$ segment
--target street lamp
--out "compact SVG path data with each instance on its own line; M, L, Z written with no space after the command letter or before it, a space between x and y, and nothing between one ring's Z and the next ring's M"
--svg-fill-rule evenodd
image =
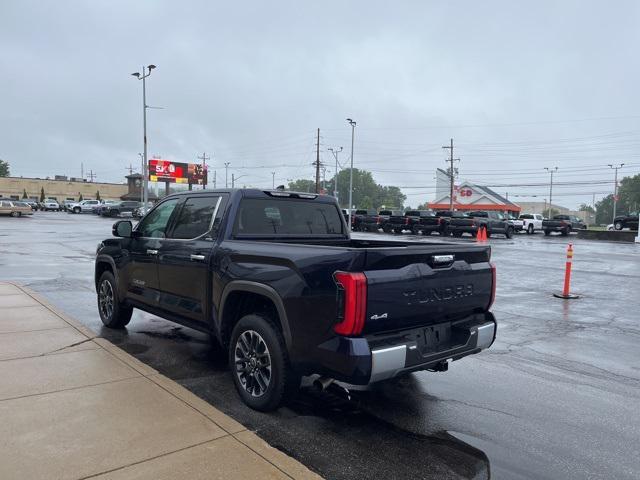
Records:
M248 174L245 174L237 176L237 178L232 172L232 187L230 188L235 188L235 181L243 177L248 176Z
M275 176L276 172L271 172L272 176L272 189L275 189Z
M138 72L132 73L131 75L136 77L138 80L142 80L143 90L143 140L144 144L143 151L143 192L142 196L143 206L143 211L146 215L148 199L148 174L147 169L148 165L147 158L147 140L146 117L146 111L149 107L146 103L146 78L151 75L151 71L157 67L152 64L142 68L142 74Z
M553 176L556 171L557 173L558 167L556 166L551 168L545 167L543 168L546 170L550 173L550 185L549 204L548 217L551 218L552 200Z
M349 219L348 225L350 229L351 226L352 217L352 213L353 203L352 205L353 197L353 166L354 144L354 139L356 123L353 119L347 118L346 121L350 124L352 129L351 142L351 151L350 166L349 189Z
M616 212L617 208L617 189L618 185L617 178L618 169L623 167L625 163L622 163L618 165L608 164L610 168L615 170L614 185L613 211L613 220L611 220L615 223Z
M332 153L335 158L335 164L334 185L334 196L337 200L338 198L337 182L338 178L337 176L338 174L338 165L339 167L338 158L338 154L344 149L341 145L337 151L333 147L329 147L328 150L332 152Z

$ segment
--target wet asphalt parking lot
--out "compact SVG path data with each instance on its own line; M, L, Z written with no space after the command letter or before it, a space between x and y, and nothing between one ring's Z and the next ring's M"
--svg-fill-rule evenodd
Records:
M0 217L0 279L25 284L104 337L187 388L259 434L264 439L329 479L379 478L498 479L637 479L640 475L640 245L582 241L571 237L574 244L573 291L582 295L582 299L567 301L552 297L562 286L567 238L519 235L513 239L493 238L489 242L498 271L497 298L493 308L499 324L497 340L489 351L454 362L447 373L418 372L380 385L369 391L355 393L350 401L305 387L290 405L272 414L257 413L244 406L236 395L224 360L212 349L206 335L136 310L127 330L115 331L103 328L97 312L93 279L93 260L97 242L111 234L112 220L95 216L37 211L32 218ZM438 237L402 236L420 241L439 241Z

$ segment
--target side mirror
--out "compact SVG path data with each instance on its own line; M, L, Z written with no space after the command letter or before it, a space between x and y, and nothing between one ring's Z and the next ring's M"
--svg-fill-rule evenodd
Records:
M132 222L128 220L122 220L115 223L112 228L112 232L113 236L118 237L130 238L132 235Z

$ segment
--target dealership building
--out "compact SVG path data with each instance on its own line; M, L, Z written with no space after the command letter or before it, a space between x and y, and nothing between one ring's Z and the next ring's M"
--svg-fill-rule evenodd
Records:
M521 206L509 200L486 186L480 186L468 181L465 181L458 185L454 185L453 208L458 211L493 210L514 215L519 215L521 211ZM437 169L436 174L436 196L434 201L428 203L428 208L436 210L446 210L450 208L450 178L447 172L441 169Z

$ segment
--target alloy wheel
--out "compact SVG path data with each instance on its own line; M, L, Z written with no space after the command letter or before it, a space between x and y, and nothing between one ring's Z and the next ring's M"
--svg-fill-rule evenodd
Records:
M101 313L105 319L111 319L113 313L114 305L114 294L112 286L110 282L105 279L100 286L99 295L99 307Z
M240 384L246 392L255 397L259 397L265 394L270 384L272 374L270 352L262 336L257 332L253 330L246 330L240 334L236 343L234 353L236 374Z

